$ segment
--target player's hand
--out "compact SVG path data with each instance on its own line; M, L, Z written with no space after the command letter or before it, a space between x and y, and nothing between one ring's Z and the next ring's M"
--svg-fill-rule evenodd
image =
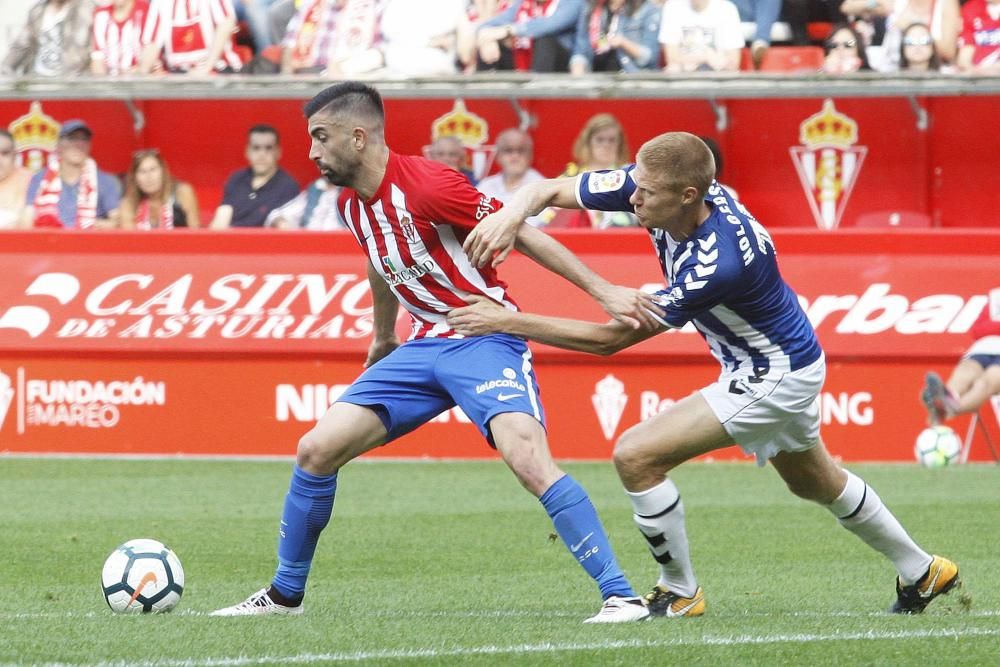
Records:
M473 266L481 268L489 263L495 268L507 258L514 247L517 235L517 230L523 220L513 215L504 207L483 219L469 234L464 242L463 247Z
M653 331L662 325L648 312L657 308L652 296L640 290L616 285L609 285L596 298L607 313L616 320L634 329L644 329Z
M502 332L502 318L507 310L492 300L478 295L470 295L465 299L470 305L452 310L447 314L447 323L458 333L465 336L478 336Z
M390 338L373 340L369 347L367 359L364 364L365 369L370 367L399 347L400 343L397 337L393 336Z

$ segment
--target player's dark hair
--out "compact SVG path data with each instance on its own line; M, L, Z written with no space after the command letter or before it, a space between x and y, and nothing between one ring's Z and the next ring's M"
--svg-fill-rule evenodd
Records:
M346 81L329 86L314 97L304 106L304 113L307 119L320 111L325 111L331 114L338 115L345 114L353 117L362 116L372 119L375 125L380 128L384 125L385 114L382 98L378 91L373 87L362 82Z
M249 137L254 134L269 134L275 136L276 143L280 143L280 134L276 128L267 124L257 124L250 128L247 135L249 141Z
M12 134L7 130L2 128L0 128L0 137L5 137L9 139L14 143L14 138Z

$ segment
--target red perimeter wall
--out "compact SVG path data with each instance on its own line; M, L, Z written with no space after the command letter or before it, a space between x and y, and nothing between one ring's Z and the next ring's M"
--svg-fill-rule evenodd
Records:
M830 99L836 118L811 138L803 138L803 125L824 111L824 99L777 99L717 100L726 110L727 127L717 130L715 113L707 100L602 100L524 99L519 104L533 117L537 167L547 176L559 175L570 158L574 138L590 116L610 111L623 122L632 153L647 139L665 131L684 130L718 139L726 163L722 177L767 227L817 227L816 217L809 203L811 197L796 168L795 153L819 151L819 136L827 130L844 143L826 142L835 158L826 174L840 214L840 227L854 226L865 213L917 212L927 216L932 226L1000 228L1000 138L988 126L1000 107L1000 97L992 96L915 98L913 102L928 112L928 125L922 130L909 97ZM42 111L58 121L79 117L87 120L95 130L94 154L102 168L115 173L125 172L134 149L159 147L176 175L195 184L201 207L209 216L221 199L221 189L229 172L245 166L243 155L247 129L257 123L270 123L280 130L284 147L283 165L303 184L318 175L308 158L308 138L301 110L304 100L138 100L133 105L144 121L138 130L124 101L44 101ZM454 99L387 99L388 142L399 153L418 153L430 140L433 122L454 110ZM467 99L467 110L485 122L485 145L491 145L498 132L520 122L514 106L505 99ZM0 101L0 126L6 126L29 111L28 101ZM845 153L864 160L852 177L842 159ZM856 136L840 135L854 123Z

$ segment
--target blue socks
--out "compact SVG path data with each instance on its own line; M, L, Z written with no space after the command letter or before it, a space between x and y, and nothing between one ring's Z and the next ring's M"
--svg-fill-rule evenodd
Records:
M604 599L614 596L634 597L635 593L618 565L595 509L583 488L567 474L558 480L541 496L540 501L552 520L556 530L573 555L591 577L596 580Z
M278 553L278 568L271 584L281 595L290 600L302 599L306 582L319 536L331 517L338 475L316 476L304 471L296 465L293 470L289 490L287 494L279 530Z

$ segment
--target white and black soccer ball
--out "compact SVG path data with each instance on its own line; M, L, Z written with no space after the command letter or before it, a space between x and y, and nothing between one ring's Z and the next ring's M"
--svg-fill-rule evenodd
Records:
M963 445L958 435L949 427L942 425L936 425L927 428L921 432L917 438L914 451L917 461L922 465L928 468L941 468L959 462Z
M176 554L161 542L151 539L135 539L122 544L106 559L102 573L102 592L109 606L115 613L157 613L170 611L177 605L183 592L185 580L184 571Z

